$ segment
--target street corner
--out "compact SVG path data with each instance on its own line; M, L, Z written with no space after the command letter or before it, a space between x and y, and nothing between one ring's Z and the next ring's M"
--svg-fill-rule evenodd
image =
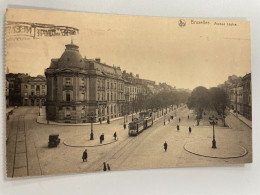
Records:
M248 153L247 149L240 145L234 143L218 142L216 148L212 148L212 140L210 139L203 139L205 140L200 140L192 142L189 142L187 143L183 146L186 151L192 154L204 157L213 158L224 159L239 158L244 156L248 154Z
M116 140L113 138L112 137L104 139L105 140L101 143L99 139L90 140L90 135L88 134L80 134L82 135L77 135L64 140L63 143L65 146L72 147L95 147L104 146L110 144L116 143L118 140L118 139Z

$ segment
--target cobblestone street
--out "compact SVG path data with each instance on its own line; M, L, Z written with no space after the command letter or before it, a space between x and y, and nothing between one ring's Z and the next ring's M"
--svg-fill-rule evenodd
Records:
M36 120L38 116L38 109L34 107L19 107L14 113L7 123L7 127L10 133L7 138L7 154L8 176L26 176L56 174L64 174L99 171L103 171L103 162L109 163L112 170L127 170L132 169L173 167L182 166L209 166L225 164L229 164L246 163L252 161L251 129L232 114L228 115L226 122L230 127L225 127L215 126L217 149L211 149L212 133L212 126L194 126L195 120L193 113L185 107L179 108L174 119L169 122L166 119L166 125L163 125L164 121L163 116L156 120L153 126L135 137L129 137L128 130L123 128L123 118L113 121L109 124L94 125L94 141L89 140L90 136L90 126L69 126L38 124ZM230 153L238 151L240 146L246 149L248 153L244 157L223 159L217 158L210 158L192 154L188 152L184 149L185 144L194 142L203 143L203 147L200 147L201 144L195 144L192 149L203 152L209 151L213 154L217 154L221 155L221 147L224 146L230 147ZM48 148L48 135L55 133L60 134L61 144L56 148ZM71 147L63 143L70 142L78 143L78 140L86 140L86 143L91 143L93 147ZM88 148L88 162L82 162L82 153L85 148ZM105 142L101 146L99 143L99 137L103 132L105 136ZM167 152L164 153L163 144L166 140L168 144ZM113 135L115 131L117 132L118 140L114 140ZM188 130L189 125L192 129L191 135ZM175 129L178 123L180 126L180 130ZM132 119L128 116L128 122ZM178 118L182 118L180 124ZM189 114L190 118L186 118Z

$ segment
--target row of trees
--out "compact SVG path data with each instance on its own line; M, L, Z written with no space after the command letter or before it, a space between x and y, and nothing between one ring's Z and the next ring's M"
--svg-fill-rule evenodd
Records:
M145 110L147 111L149 109L156 110L169 107L175 105L177 105L183 103L187 103L188 98L190 95L190 93L185 91L167 90L163 90L159 92L154 94L150 93L146 94L141 94L143 93L138 94L136 99L132 101L131 105L134 112Z
M214 110L220 115L225 116L225 111L227 106L229 106L229 101L228 96L224 89L223 88L215 87L208 89L202 86L199 86L192 91L191 95L188 99L188 103L187 104L190 109L194 109L197 113L197 117L201 119L203 113L205 109Z

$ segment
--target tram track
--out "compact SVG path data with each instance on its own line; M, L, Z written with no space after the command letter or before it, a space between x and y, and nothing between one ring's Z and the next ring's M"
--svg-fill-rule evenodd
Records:
M109 163L109 164L111 167L114 163L116 161L129 150L133 148L134 147L135 148L139 146L144 138L150 136L161 124L158 122L161 121L162 124L163 118L160 118L159 120L155 121L153 126L145 130L137 136L133 137L129 137L125 140L119 144L115 146L104 156L99 157L98 159L91 163L91 164L89 167L89 171L99 171L103 169L103 162Z
M18 177L29 176L28 159L27 146L26 133L25 126L24 115L20 116L19 115L17 122L16 134L14 146L14 151L13 166L12 177Z

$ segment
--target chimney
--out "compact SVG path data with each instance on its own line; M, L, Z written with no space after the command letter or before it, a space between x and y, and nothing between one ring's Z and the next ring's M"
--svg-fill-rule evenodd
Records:
M133 76L133 74L134 73L130 72L130 76Z
M99 63L100 63L101 59L100 61L100 58L95 58L95 61Z
M136 74L136 77L139 78L139 74Z
M123 74L126 74L126 70L125 71L124 69Z

